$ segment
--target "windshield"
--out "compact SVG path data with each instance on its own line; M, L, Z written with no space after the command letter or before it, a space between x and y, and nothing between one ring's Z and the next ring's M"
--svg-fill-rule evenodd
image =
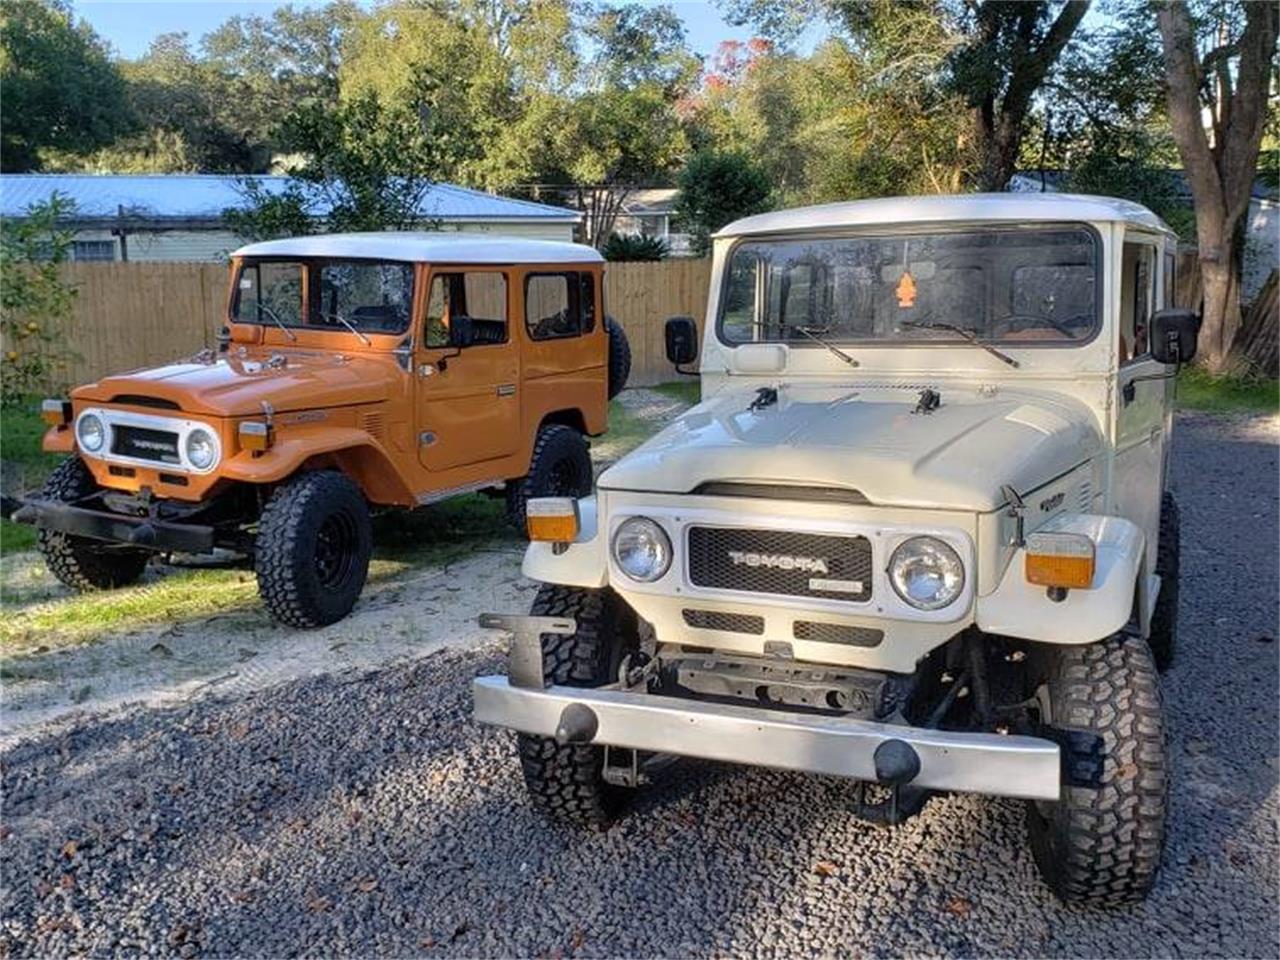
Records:
M408 328L413 299L413 265L401 262L363 260L246 261L239 273L231 315L236 322L377 334L399 334Z
M829 343L970 341L1076 343L1091 339L1097 326L1097 252L1094 232L1083 227L1033 229L990 229L909 235L749 240L732 249L720 308L719 327L723 342L784 341L816 346L814 335Z

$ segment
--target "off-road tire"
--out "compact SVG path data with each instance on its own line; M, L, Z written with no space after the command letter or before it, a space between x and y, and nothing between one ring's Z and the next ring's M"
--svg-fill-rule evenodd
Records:
M544 678L550 684L577 687L595 687L614 681L624 654L636 646L636 620L630 608L611 590L567 587L549 584L541 586L530 609L533 616L574 617L578 632L568 636L544 634L542 640ZM562 821L595 828L606 826L622 809L627 791L606 782L603 777L604 747L559 743L553 738L519 734L518 752L527 788L535 807Z
M1152 616L1148 642L1158 670L1163 673L1173 664L1176 650L1180 567L1180 515L1178 505L1172 493L1165 492L1162 500L1157 557L1155 572L1160 578L1160 589Z
M574 428L560 424L548 424L541 427L535 439L529 472L526 476L509 484L507 490L507 513L509 521L522 535L526 533L527 502L530 498L558 496L581 497L591 493L593 475L589 449L585 438Z
M604 325L608 341L608 399L613 400L626 386L631 368L632 361L629 343L624 329L612 316L605 316Z
M312 471L298 475L275 489L261 515L253 554L260 595L270 615L280 623L299 628L311 628L331 624L347 616L359 597L366 579L372 544L371 522L367 505L357 485L343 473L332 471Z
M79 591L86 591L119 588L136 582L143 572L150 556L146 550L111 545L106 542L41 528L38 534L38 548L52 574L65 585ZM42 491L42 499L73 503L91 494L98 488L91 473L79 458L73 457L62 462L49 477Z
M1041 693L1051 734L1062 746L1064 787L1057 803L1027 802L1027 822L1032 851L1041 875L1056 895L1064 901L1114 907L1144 900L1155 879L1163 849L1169 774L1167 749L1158 676L1147 642L1131 635L1119 634L1094 644L1060 647L1046 652L1047 675Z

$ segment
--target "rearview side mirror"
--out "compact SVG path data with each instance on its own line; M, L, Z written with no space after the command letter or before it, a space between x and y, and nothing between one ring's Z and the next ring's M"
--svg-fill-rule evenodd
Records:
M470 317L459 315L449 318L448 336L449 346L458 349L470 347L474 342L474 330Z
M692 318L687 316L678 316L667 319L665 327L665 345L667 360L678 367L694 362L698 352L698 336L696 324Z
M1179 364L1191 361L1196 353L1201 318L1195 311L1181 308L1168 308L1156 312L1152 318L1150 351L1154 359L1163 364Z

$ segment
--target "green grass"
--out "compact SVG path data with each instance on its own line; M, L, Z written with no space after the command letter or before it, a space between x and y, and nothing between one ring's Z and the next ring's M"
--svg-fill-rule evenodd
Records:
M665 383L656 386L651 389L668 396L695 406L701 400L701 383L699 378L689 378L683 380Z
M38 490L59 460L60 456L43 453L40 441L48 426L39 417L37 401L33 399L18 406L0 407L0 463L4 472L3 483L4 491L11 495L21 492ZM32 527L0 520L0 555L30 549L34 546L36 535Z
M1213 375L1199 368L1189 367L1179 373L1177 385L1177 400L1179 408L1211 412L1277 412L1280 408L1280 384L1275 381Z

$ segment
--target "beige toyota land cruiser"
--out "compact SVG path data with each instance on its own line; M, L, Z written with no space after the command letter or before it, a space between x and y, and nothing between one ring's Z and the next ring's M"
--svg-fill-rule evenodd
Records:
M761 215L732 224L718 234L701 359L703 401L600 477L595 496L531 500L525 574L543 583L529 617L487 617L512 635L509 675L478 678L474 690L477 719L518 730L520 761L533 801L553 813L600 824L670 755L849 777L851 801L868 817L893 824L919 810L931 793L961 791L1024 799L1029 841L1045 881L1064 899L1112 904L1140 899L1149 891L1161 859L1169 770L1158 674L1174 655L1178 588L1178 510L1167 484L1174 372L1195 353L1198 317L1173 307L1175 236L1153 213L1131 203L1098 197L983 195L862 201ZM696 360L698 330L690 318L668 322L667 354L680 367Z

